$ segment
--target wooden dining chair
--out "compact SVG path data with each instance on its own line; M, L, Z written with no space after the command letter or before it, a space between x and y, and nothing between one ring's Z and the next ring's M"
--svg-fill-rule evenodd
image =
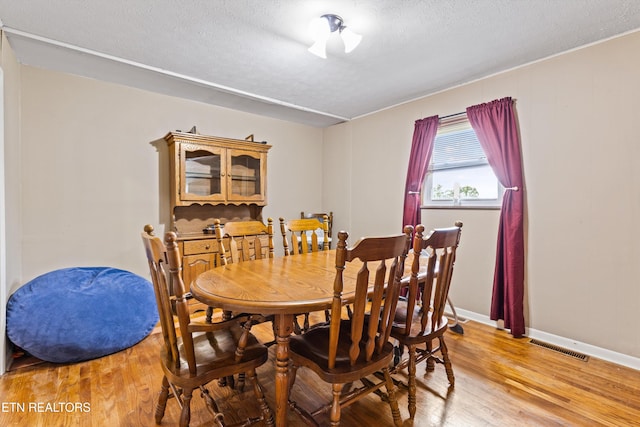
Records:
M273 258L274 254L273 231L273 219L267 218L267 225L260 221L255 220L247 221L230 221L221 226L219 219L214 220L214 231L217 240L221 258L222 265L258 259Z
M324 216L327 216L328 236L328 244L330 250L332 243L332 238L333 216L333 211L326 213L322 212L318 213L319 212L313 213L306 213L303 211L301 211L300 219L313 218L317 219L322 222L324 221Z
M408 282L402 281L407 287L406 299L401 299L398 304L391 335L398 343L399 349L408 348L408 357L401 361L392 371L396 372L408 368L408 406L410 418L414 419L416 411L416 365L426 359L427 372L433 371L436 362L444 365L450 387L454 387L455 379L444 336L448 328L448 319L444 312L450 288L457 248L460 241L462 222L456 222L454 227L433 229L425 238L423 225L417 225L414 236L411 272ZM438 339L438 345L434 347L433 342Z
M389 339L399 293L400 281L404 266L404 260L409 249L412 227L405 227L405 234L387 237L371 237L362 239L351 248L347 247L347 232L339 231L336 252L336 271L330 323L310 329L305 334L292 336L290 340L290 352L292 364L292 387L298 369L302 367L309 368L325 382L332 384L333 399L330 403L313 411L305 410L292 399L291 406L308 423L318 425L315 417L328 411L332 427L340 424L341 408L385 386L395 425L400 426L402 422L395 393L396 389L388 368L393 358L393 346ZM355 283L355 298L352 302L352 313L349 319L341 315L346 302L343 293L344 281L353 279ZM385 380L377 380L376 372L381 372ZM350 384L351 388L343 394L344 384ZM345 280L345 271L353 261L355 265L348 271ZM354 383L360 381L362 385L354 389Z
M287 221L281 217L279 218L283 244L284 256L305 254L322 250L329 250L328 229L328 217L324 214L322 222L315 218L294 219ZM304 318L302 327L299 324L297 316L294 317L294 329L297 334L305 332L311 327L310 322L310 313L303 313ZM329 321L329 312L325 311L325 322Z
M274 258L273 229L273 219L268 217L266 225L260 221L255 220L247 221L232 221L225 223L224 228L221 225L219 219L214 220L214 233L218 243L221 265L225 265L242 262L270 258ZM264 316L254 315L254 323L260 323L269 321L273 321L273 316ZM227 318L231 315L229 312L223 312L223 318ZM275 339L265 344L269 346L275 343ZM207 321L209 321L210 315L208 309L207 314Z
M250 332L252 316L244 315L213 323L201 323L192 321L187 306L185 287L180 273L181 261L176 234L172 232L165 234L166 247L160 239L152 234L153 229L149 224L141 234L152 278L164 341L161 351L161 364L164 374L155 416L156 424L161 423L169 396L176 398L182 408L179 423L181 427L189 425L191 415L190 407L193 391L199 389L209 411L213 416L213 425L225 426L224 418L206 386L214 380L245 372L253 386L260 410L261 416L245 419L243 426L261 421L270 426L274 425L272 413L266 402L262 388L256 376L256 369L268 360L268 350ZM175 300L178 328L177 330L171 301ZM173 295L170 291L170 281L173 286Z
M322 221L315 218L293 219L285 222L284 218L280 217L280 226L283 239L283 246L285 255L305 254L311 252L315 252L319 250L329 250L328 229L328 218L325 214Z
M219 265L225 265L244 261L267 258L273 258L274 254L273 233L273 220L269 217L267 226L260 221L255 220L245 221L231 221L222 226L219 219L215 219L213 225L214 233L218 246ZM214 310L212 307L208 307L206 311L206 321L210 323Z

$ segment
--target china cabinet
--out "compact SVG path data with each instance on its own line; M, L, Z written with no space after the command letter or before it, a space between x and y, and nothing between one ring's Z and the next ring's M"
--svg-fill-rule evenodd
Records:
M177 233L179 246L183 259L183 280L188 286L198 274L219 264L220 260L218 246L212 227L215 219L219 219L222 225L228 221L262 220L262 210L266 203L267 152L272 147L264 143L181 132L170 132L164 138L168 144L169 154L171 229Z
M194 134L171 132L165 138L169 144L170 152L171 187L171 203L173 207L209 204L213 206L251 204L263 207L266 203L266 185L267 153L270 146L262 143Z

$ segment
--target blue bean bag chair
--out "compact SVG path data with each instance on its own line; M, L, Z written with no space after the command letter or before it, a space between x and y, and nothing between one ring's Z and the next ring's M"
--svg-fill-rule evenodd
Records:
M7 335L14 344L41 360L57 363L77 362L97 358L123 350L139 342L149 334L158 322L158 316L153 286L149 281L128 271L105 267L80 267L56 270L37 277L18 289L9 299L7 306Z

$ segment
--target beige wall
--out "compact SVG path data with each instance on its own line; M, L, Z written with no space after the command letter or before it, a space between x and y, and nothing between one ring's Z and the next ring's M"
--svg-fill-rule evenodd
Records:
M264 216L299 216L300 210L315 210L321 207L322 172L321 161L302 161L322 158L322 130L102 82L24 66L22 70L23 103L22 108L22 228L23 250L22 274L24 282L53 269L74 266L111 266L129 270L146 277L148 272L139 237L143 225L147 223L168 225L169 217L161 211L168 205L168 161L165 142L157 142L170 130L188 130L195 124L199 133L238 138L253 134L257 140L265 140L274 146L269 153L267 182L269 206L264 210Z
M442 116L463 111L468 106L508 96L515 97L520 126L528 206L526 222L527 258L526 285L526 324L532 329L638 358L640 354L640 332L637 315L640 310L640 230L636 225L640 211L640 179L638 131L640 114L640 33L634 33L447 91L329 129L325 135L326 159L339 159L340 168L327 168L340 179L325 178L326 194L351 194L349 217L338 217L338 226L349 230L356 236L374 232L390 233L400 231L402 199L414 120L436 114ZM465 223L452 291L456 307L486 316L489 311L498 218L498 211L453 210L423 211L423 221L428 228L449 225L459 218ZM339 202L339 196L330 196L328 202Z
M5 212L17 237L6 245L19 266L20 284L50 270L69 266L108 265L147 275L138 235L144 223L166 223L160 209L167 204L164 145L153 143L171 130L196 127L200 133L241 138L251 134L274 145L269 156L268 199L264 217L297 216L300 210L334 210L337 229L349 230L352 242L362 235L395 233L401 229L402 198L414 121L433 114L445 115L463 111L467 106L507 96L514 96L520 121L528 205L527 224L526 322L531 329L640 358L640 332L635 315L640 309L640 233L635 225L640 208L637 134L640 92L640 34L636 33L554 58L323 130L220 108L116 85L15 64L12 58L11 83L21 88L7 101L7 73L4 49L2 66L5 74L5 114L21 115L19 129L5 130L5 145L9 136L14 163L3 171L13 189ZM465 223L452 294L457 309L488 316L492 281L498 211L439 210L422 213L426 227L448 226L458 219Z
M6 310L6 301L11 292L21 286L21 255L20 172L21 168L20 155L20 67L3 33L1 39L0 58L2 97L0 125L1 132L0 137L0 184L0 251L0 330L3 334L0 338L0 373L4 372L6 364L8 347L5 340Z

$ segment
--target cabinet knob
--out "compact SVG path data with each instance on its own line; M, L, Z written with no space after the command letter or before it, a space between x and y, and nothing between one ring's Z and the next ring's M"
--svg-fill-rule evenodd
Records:
M208 250L210 249L210 245L208 243L206 246L205 244L205 249Z

